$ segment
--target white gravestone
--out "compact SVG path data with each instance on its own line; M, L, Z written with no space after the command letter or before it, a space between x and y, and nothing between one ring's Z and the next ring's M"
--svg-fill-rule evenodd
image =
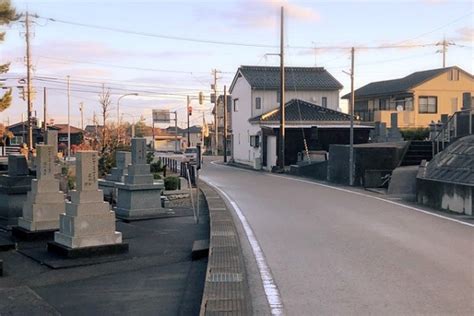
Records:
M78 151L76 155L76 190L71 191L71 201L66 203L66 210L65 214L61 214L60 221L60 231L55 233L54 242L70 248L78 248L111 245L122 243L122 234L115 231L115 213L111 211L108 203L103 201L103 194L101 190L98 190L98 155L96 151Z
M52 145L37 145L37 152L36 161L37 165L36 174L36 178L31 181L31 190L27 194L27 198L23 206L22 215L18 222L19 226L29 231L55 230L59 228L59 215L65 211L65 202L64 193L59 190L59 180L54 178L55 158L55 152Z
M144 138L133 138L131 149L132 162L128 167L128 175L124 175L124 183L117 183L118 192L117 203L115 210L118 217L130 220L137 219L157 217L163 215L167 211L161 205L161 192L163 189L163 182L155 183L152 175L150 171L150 165L146 163L146 142Z

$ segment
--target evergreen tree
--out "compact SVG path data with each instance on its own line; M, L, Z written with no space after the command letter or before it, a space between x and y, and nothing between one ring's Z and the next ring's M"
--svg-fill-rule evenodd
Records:
M18 20L19 16L11 5L10 0L0 0L0 25L7 25L12 22ZM12 90L8 88L8 91L0 97L0 113L6 109L10 106L12 98ZM0 74L6 73L9 69L9 63L4 64L0 64ZM0 43L4 40L5 36L5 32L0 32Z

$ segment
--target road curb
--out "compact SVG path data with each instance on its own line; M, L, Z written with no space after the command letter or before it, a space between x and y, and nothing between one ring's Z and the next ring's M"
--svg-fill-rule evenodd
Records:
M205 284L201 306L200 315L214 315L222 313L228 314L245 315L251 314L251 309L249 289L242 250L236 226L231 213L224 200L217 191L203 181L200 181L200 188L208 204L210 223L210 239L208 264Z

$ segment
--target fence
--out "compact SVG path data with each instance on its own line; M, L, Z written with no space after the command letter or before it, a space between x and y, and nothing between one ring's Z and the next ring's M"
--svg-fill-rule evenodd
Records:
M467 109L456 112L448 118L438 123L430 123L432 146L433 155L445 149L450 143L458 138L474 134L474 109Z
M2 157L7 156L13 154L17 154L20 152L20 148L19 147L11 146L0 146L0 156Z
M179 160L168 157L159 157L158 159L161 164L164 168L164 178L168 170L188 180L190 178L192 186L196 186L196 168L192 165L187 162L183 162Z

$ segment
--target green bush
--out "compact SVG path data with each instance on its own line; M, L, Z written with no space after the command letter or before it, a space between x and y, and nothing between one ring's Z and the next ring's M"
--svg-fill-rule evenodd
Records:
M429 138L429 128L425 128L421 127L420 128L416 128L404 129L400 130L400 132L404 140L425 140Z
M63 175L67 175L69 170L68 171L68 167L66 166L62 166L61 169L61 174Z
M146 158L147 164L151 164L153 162L154 158L154 152L150 151L148 152L147 153Z
M68 175L67 178L67 184L68 190L72 190L75 189L75 178L74 176Z
M154 172L153 175L154 179L157 180L161 179L162 178L160 174L158 172Z
M163 167L159 161L155 162L152 162L150 165L150 170L152 173L156 173L161 172L163 171Z
M165 190L177 190L179 187L180 180L179 177L169 176L164 179Z

